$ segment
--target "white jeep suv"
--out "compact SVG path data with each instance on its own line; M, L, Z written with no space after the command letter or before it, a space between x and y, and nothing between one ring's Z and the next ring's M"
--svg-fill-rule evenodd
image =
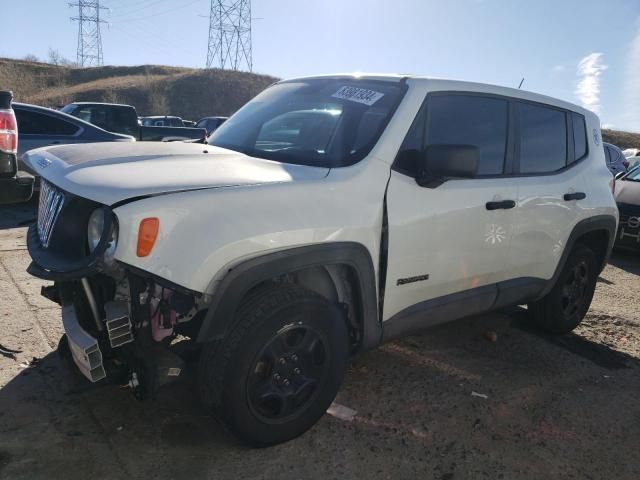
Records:
M439 323L518 304L528 304L533 323L559 334L575 329L589 308L597 277L606 262L614 239L618 221L596 115L577 106L525 91L472 83L398 76L339 75L280 81L250 101L211 136L207 143L118 143L50 147L29 152L25 159L43 180L37 224L29 228L30 273L56 282L42 294L61 304L65 335L60 346L91 381L126 380L138 396L153 396L156 388L183 376L187 367L179 353L185 336L200 348L198 381L203 401L241 439L253 445L270 445L299 436L316 422L337 395L350 355Z

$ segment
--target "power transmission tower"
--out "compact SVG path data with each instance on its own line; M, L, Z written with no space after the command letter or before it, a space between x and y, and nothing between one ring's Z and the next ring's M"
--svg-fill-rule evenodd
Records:
M77 64L82 67L91 66L99 66L103 65L102 41L101 42L100 23L107 23L100 18L100 12L106 8L100 6L100 0L78 0L77 3L70 3L69 7L78 7L78 16L70 19L78 22Z
M224 69L241 70L245 69L252 72L251 0L211 0L207 63L207 68L216 67Z

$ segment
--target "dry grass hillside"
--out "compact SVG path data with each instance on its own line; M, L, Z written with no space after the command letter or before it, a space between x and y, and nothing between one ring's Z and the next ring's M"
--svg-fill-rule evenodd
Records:
M229 115L277 79L270 76L214 69L198 69L150 65L129 67L109 66L89 68L76 68L45 63L0 58L0 88L13 90L16 101L54 107L75 101L97 101L132 104L136 107L140 115L157 115L168 114L194 120L207 115Z
M136 107L140 115L175 115L194 120L209 115L229 115L277 79L270 76L213 69L208 70L154 65L134 66L108 66L89 68L75 68L67 66L21 60L0 58L0 88L13 90L17 101L54 107L75 101L99 101L130 104ZM602 130L603 139L622 148L640 147L640 134L610 130Z
M640 133L635 133L602 129L602 136L604 141L615 145L622 149L631 148L640 148Z

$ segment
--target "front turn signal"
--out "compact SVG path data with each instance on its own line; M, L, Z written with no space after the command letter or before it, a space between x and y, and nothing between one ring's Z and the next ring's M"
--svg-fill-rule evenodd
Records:
M140 221L137 246L137 257L145 257L150 254L156 241L159 229L159 219L155 217L149 217Z

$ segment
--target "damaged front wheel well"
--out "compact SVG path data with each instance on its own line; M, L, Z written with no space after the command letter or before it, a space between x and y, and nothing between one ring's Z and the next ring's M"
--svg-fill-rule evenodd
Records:
M379 343L381 336L381 327L379 323L377 311L377 291L374 269L370 254L363 245L353 242L340 242L338 243L312 245L269 254L249 260L229 270L217 287L199 333L198 342L206 342L222 339L234 321L235 315L244 298L255 288L267 283L282 282L300 285L319 294L328 299L343 306L346 310L349 321L350 333L353 349L370 348Z

